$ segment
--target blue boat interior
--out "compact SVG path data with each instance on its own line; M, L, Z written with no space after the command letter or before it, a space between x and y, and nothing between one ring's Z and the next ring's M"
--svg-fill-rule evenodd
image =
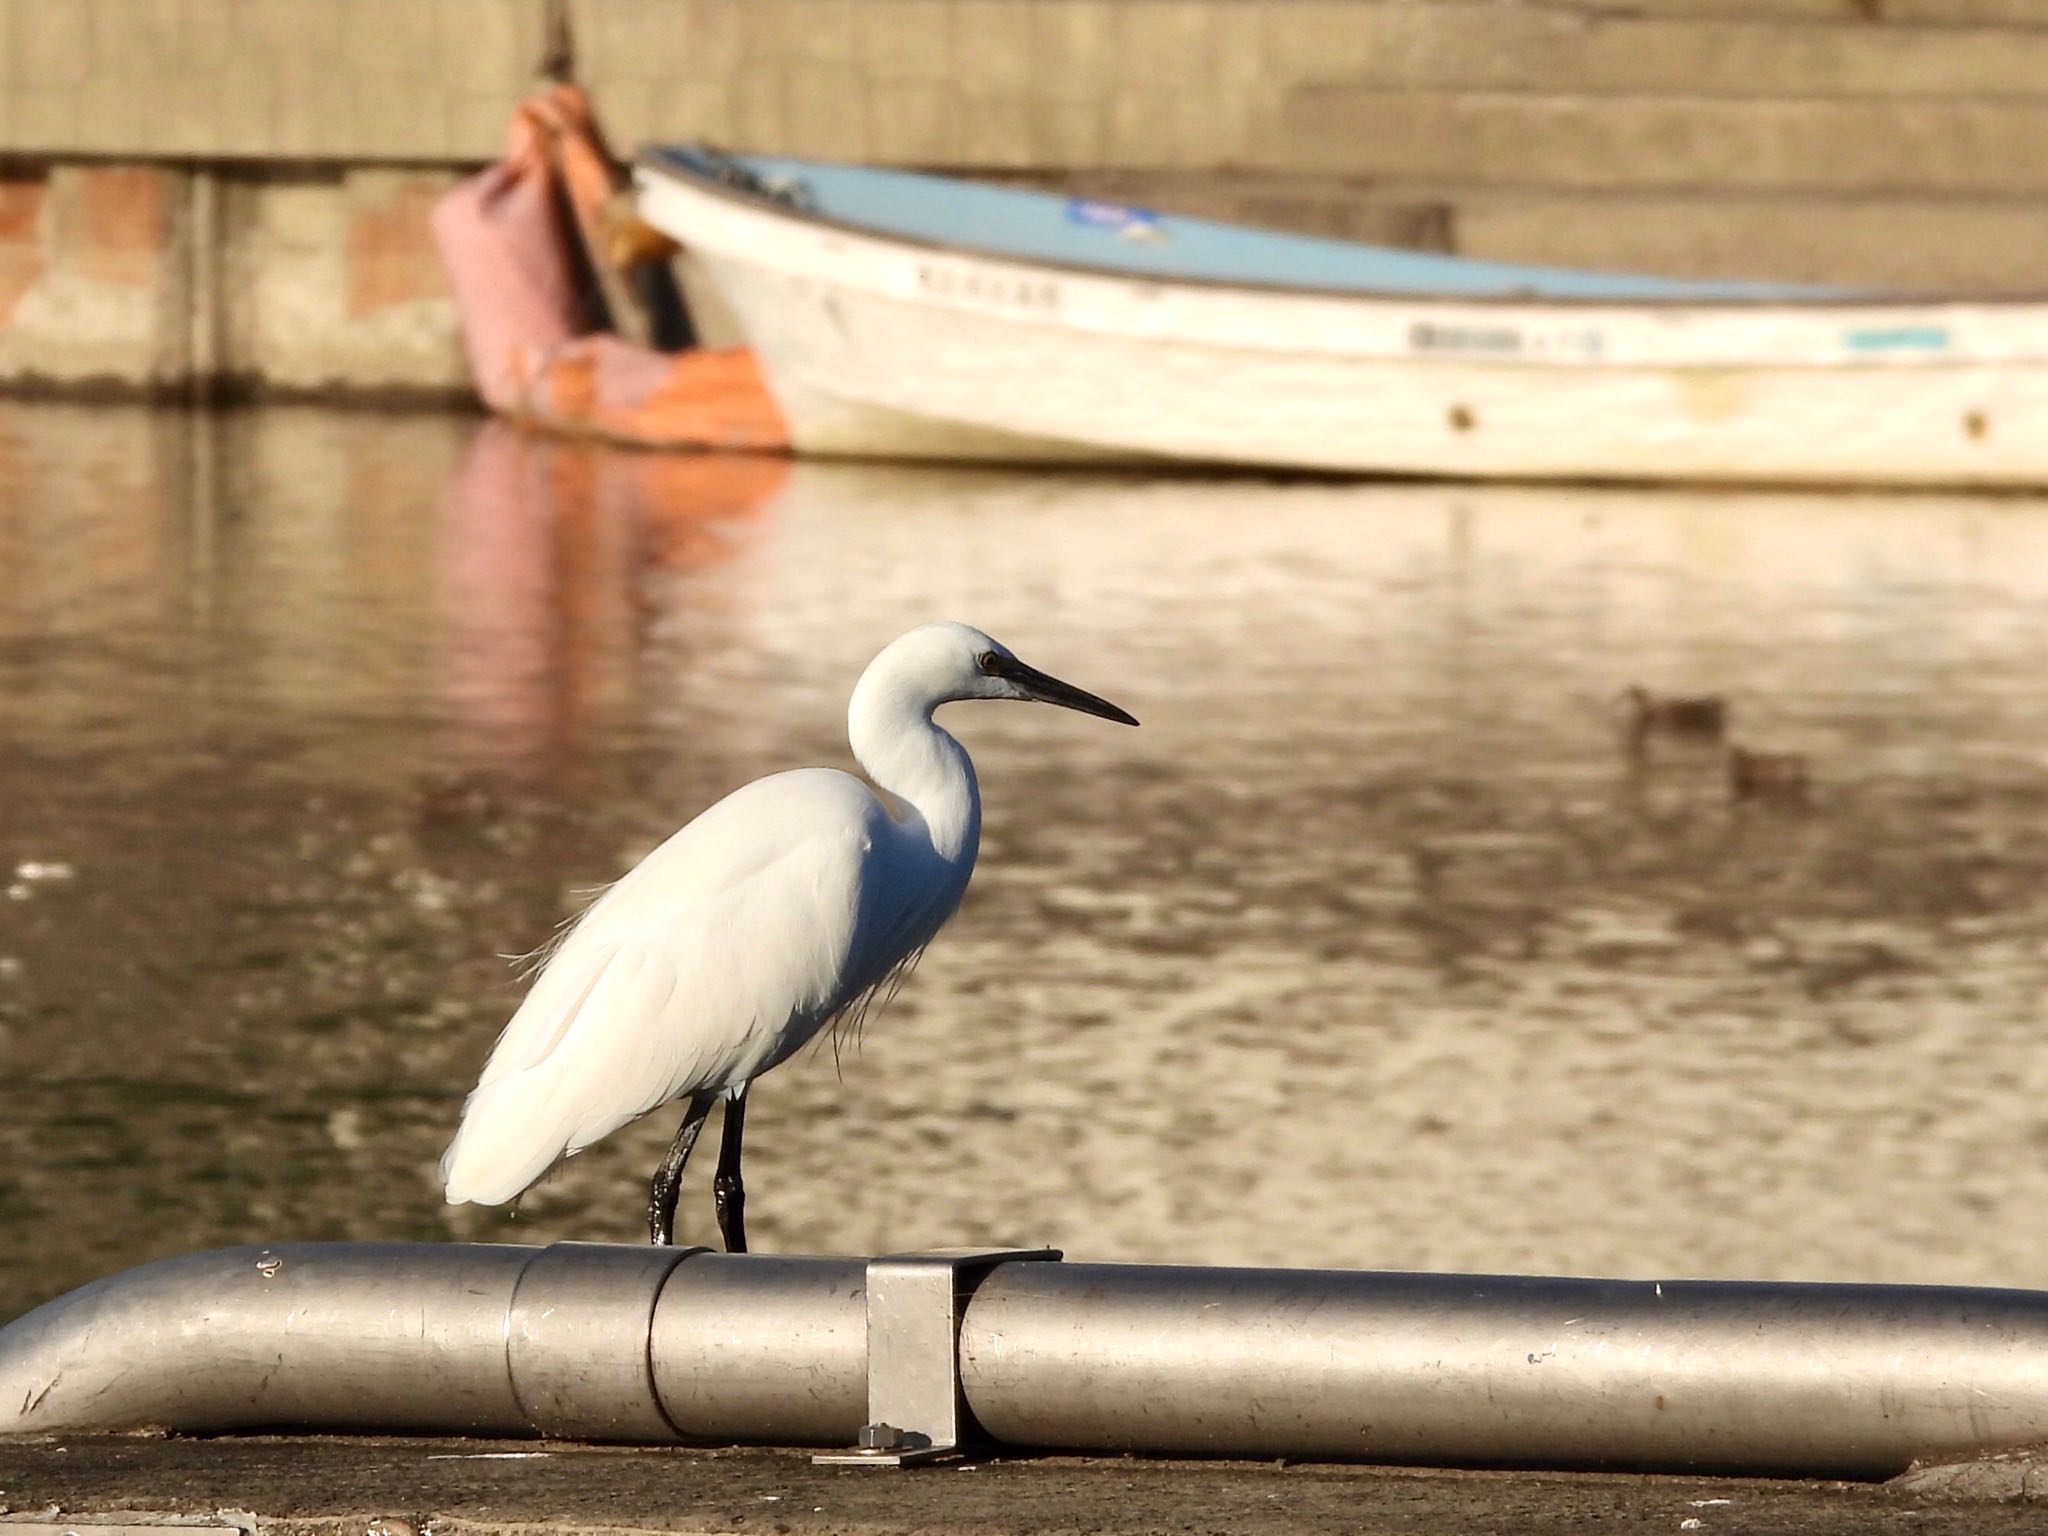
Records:
M653 166L769 197L846 226L1006 258L1162 279L1377 294L1630 301L1810 301L1857 296L1856 289L1736 280L1689 280L1499 262L1299 235L1162 213L1117 203L874 167L717 151L694 145L650 146L642 158Z

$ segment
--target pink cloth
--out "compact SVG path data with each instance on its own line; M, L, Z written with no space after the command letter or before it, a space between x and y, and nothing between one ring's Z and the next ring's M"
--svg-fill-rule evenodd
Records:
M458 184L441 198L432 212L431 225L462 318L465 347L477 391L492 410L511 415L526 415L530 387L545 371L549 354L574 338L575 283L567 252L574 233L563 226L543 133L535 114L523 107L514 117L504 159Z
M647 445L782 451L789 447L787 428L750 350L661 352L608 333L579 333L574 251L587 234L594 240L614 181L611 165L581 90L564 84L524 101L514 114L503 159L444 193L432 213L432 228L462 319L465 348L477 393L494 412L527 422Z

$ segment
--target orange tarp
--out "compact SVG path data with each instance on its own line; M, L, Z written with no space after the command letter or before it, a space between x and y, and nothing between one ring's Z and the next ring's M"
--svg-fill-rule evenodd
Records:
M788 430L749 349L658 351L613 334L580 329L576 254L580 246L594 263L609 263L604 212L614 192L614 173L582 91L563 84L522 102L515 113L503 159L445 193L433 211L433 228L462 319L465 345L475 386L490 409L523 422L650 446L786 451Z

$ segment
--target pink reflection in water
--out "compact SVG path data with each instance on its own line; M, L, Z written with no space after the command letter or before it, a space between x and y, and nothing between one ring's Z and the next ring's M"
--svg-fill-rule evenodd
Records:
M452 768L509 773L538 787L573 789L597 729L654 707L644 696L667 629L687 635L694 626L677 606L710 607L726 630L751 620L748 582L720 579L721 569L743 563L768 526L767 513L788 475L788 463L775 458L651 453L539 437L494 420L477 431L442 500L435 606L439 637L435 673Z

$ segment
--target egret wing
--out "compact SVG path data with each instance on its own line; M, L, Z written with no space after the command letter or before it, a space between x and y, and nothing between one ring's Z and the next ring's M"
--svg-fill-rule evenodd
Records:
M844 1003L850 981L862 979L872 959L857 953L863 933L891 927L889 902L871 889L871 854L894 829L871 791L848 775L813 770L760 781L717 805L657 850L595 902L552 956L494 1050L442 1169L450 1200L509 1200L556 1161L682 1093L735 1087L790 1054Z

